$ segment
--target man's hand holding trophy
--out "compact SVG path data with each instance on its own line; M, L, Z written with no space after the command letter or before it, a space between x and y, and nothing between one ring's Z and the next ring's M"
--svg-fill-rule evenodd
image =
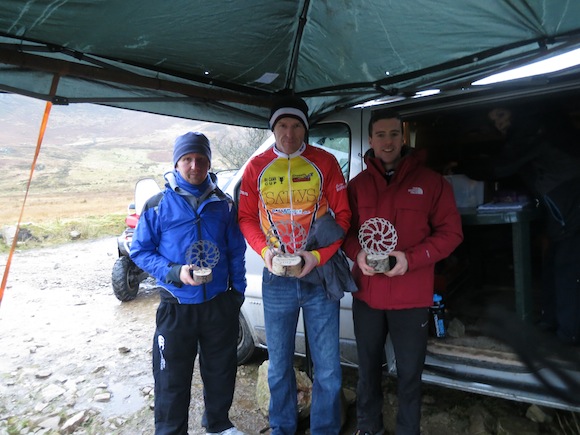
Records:
M266 235L266 241L271 254L271 270L275 275L289 277L298 277L301 273L304 263L303 257L298 253L304 249L306 242L306 231L300 224L294 221L281 221L272 226Z

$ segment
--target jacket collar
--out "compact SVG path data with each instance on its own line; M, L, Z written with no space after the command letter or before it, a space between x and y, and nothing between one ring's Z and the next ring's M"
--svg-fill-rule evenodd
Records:
M277 156L287 158L291 158L296 157L302 154L306 149L306 144L302 143L298 150L291 154L288 154L281 152L274 144L273 151Z
M400 179L415 168L424 165L426 158L426 150L418 150L404 145L401 151L402 157L395 170L392 181ZM364 160L370 173L374 176L379 176L386 180L385 170L382 161L374 156L374 150L370 149L365 153Z

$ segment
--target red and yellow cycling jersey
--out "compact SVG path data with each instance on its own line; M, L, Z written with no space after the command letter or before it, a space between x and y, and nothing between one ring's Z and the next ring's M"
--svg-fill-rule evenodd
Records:
M347 232L351 216L346 193L346 183L336 159L329 153L319 148L304 144L298 151L290 155L280 153L274 146L250 161L243 174L240 193L239 212L240 227L250 246L260 254L267 245L266 234L279 234L287 252L302 250L307 236L314 221L327 212L332 211L338 224ZM321 264L324 264L336 251L340 245L340 241L328 247L317 249ZM299 224L305 231L300 235L295 224ZM290 230L290 222L294 223L293 230Z

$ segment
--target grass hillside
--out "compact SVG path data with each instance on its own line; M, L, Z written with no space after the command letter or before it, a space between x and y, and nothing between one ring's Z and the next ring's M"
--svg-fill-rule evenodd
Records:
M173 141L176 137L188 131L200 131L207 135L212 145L212 171L230 169L217 150L216 144L238 144L248 129L218 124L186 120L88 104L77 104L68 106L53 106L34 171L22 218L21 234L31 234L33 238L19 245L20 249L57 244L70 241L71 231L79 231L82 240L120 234L123 229L128 204L132 202L135 183L141 178L152 177L162 186L164 173L171 169ZM38 136L45 107L45 102L11 94L0 94L0 123L2 130L0 143L0 232L18 223L37 145ZM6 252L9 248L0 236L0 252Z
M172 145L175 137L188 131L201 131L214 143L222 138L238 134L240 128L204 122L199 122L86 104L53 106L33 176L29 195L22 220L34 222L83 216L96 216L117 213L124 215L128 204L132 200L134 184L139 178L152 177L161 183L163 173L171 169ZM4 206L0 208L0 227L15 224L19 216L34 156L45 105L42 101L10 94L0 94L0 122L2 129L0 140L0 200ZM227 169L214 148L213 169Z

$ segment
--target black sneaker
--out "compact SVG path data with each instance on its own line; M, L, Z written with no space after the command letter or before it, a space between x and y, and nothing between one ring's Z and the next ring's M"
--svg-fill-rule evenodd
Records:
M536 327L539 331L547 333L552 333L556 331L557 327L556 325L550 322L544 321L542 320L536 323Z

